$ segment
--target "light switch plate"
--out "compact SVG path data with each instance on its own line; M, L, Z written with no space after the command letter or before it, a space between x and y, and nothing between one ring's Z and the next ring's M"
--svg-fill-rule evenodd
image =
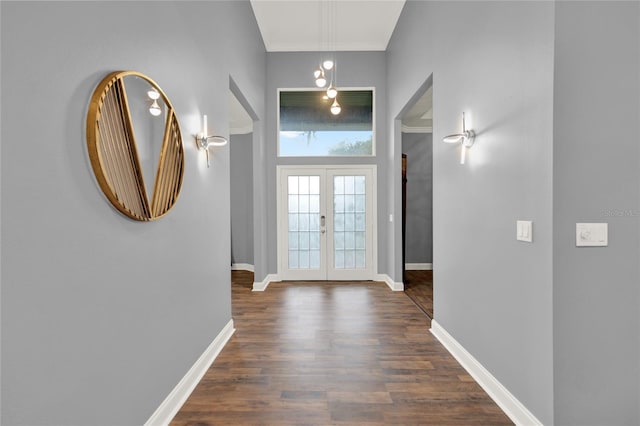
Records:
M576 246L608 246L608 223L576 223Z
M525 221L517 220L517 234L516 236L518 241L532 242L532 221Z

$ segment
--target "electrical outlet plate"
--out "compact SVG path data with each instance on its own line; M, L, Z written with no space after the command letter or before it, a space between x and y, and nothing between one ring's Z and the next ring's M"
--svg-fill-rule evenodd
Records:
M608 223L576 223L576 246L581 247L608 246Z

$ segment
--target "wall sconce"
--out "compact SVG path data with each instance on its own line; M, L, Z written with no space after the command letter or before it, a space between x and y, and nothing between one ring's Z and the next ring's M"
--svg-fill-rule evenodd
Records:
M475 134L473 130L466 130L465 117L464 111L462 114L462 133L454 134L449 135L443 138L443 141L447 143L456 143L461 142L461 153L460 164L465 164L466 150L472 146L474 142Z
M205 114L203 117L203 132L195 136L198 149L204 149L206 153L207 163L207 167L211 166L210 165L209 158L209 152L208 148L213 147L217 147L226 145L228 143L228 139L222 136L212 135L208 135L207 121L207 117Z

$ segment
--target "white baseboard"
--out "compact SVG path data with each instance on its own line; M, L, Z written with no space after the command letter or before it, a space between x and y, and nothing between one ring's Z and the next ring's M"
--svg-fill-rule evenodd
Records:
M161 426L168 425L175 416L186 401L215 359L231 337L235 331L232 318L179 382L147 421L144 426Z
M386 283L392 291L404 291L404 284L401 282L394 282L391 278L391 277L386 274L376 274L375 279L377 281L382 281Z
M252 291L265 291L269 284L272 282L280 281L280 280L277 274L268 274L264 279L262 282L254 282Z
M245 263L235 263L231 265L231 270L240 270L254 272L254 265L249 264Z
M405 265L405 269L408 270L433 270L433 266L432 263L406 263Z
M268 286L271 282L277 282L282 281L277 274L268 274L263 281L259 282L254 282L252 291L265 291ZM391 290L396 291L404 291L404 286L402 282L395 282L386 274L376 274L373 280L379 281L383 281L388 285Z
M435 320L431 320L431 332L478 383L505 413L516 425L538 426L542 426L541 422L519 401L487 370Z

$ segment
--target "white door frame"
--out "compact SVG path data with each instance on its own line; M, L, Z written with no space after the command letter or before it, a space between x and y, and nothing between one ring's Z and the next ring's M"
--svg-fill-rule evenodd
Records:
M342 170L355 173L359 171L367 172L371 177L371 192L368 202L367 216L370 220L366 226L370 226L371 244L369 260L371 261L371 266L362 272L361 280L372 280L376 277L378 266L378 255L377 232L378 225L377 212L377 164L352 164L350 165L277 165L277 228L276 232L277 238L277 258L278 276L283 279L305 280L304 273L300 275L293 275L286 273L287 269L286 264L288 260L283 254L284 246L284 230L288 224L283 205L284 199L282 177L288 172L295 170L307 171L322 170L326 172ZM344 274L336 279L352 280L349 274ZM324 254L333 251L324 249ZM325 241L332 241L332 238L326 238ZM333 260L324 259L326 263ZM329 265L324 269L329 270ZM331 216L327 211L327 216Z

